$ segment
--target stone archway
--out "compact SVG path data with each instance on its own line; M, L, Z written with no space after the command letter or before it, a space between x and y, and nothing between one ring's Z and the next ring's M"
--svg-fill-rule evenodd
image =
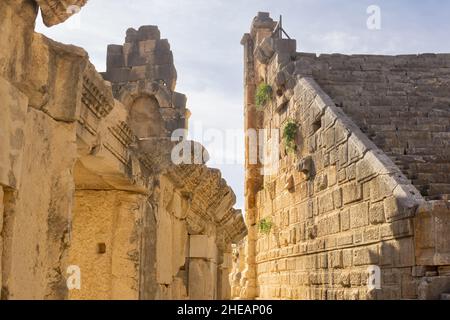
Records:
M166 130L164 125L164 121L159 111L160 106L157 100L154 96L146 96L141 96L135 99L130 107L129 111L128 124L138 138L143 139L151 137L162 137L166 136Z

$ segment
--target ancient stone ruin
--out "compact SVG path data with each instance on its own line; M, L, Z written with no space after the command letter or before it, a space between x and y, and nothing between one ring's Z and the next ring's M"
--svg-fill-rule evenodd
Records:
M277 171L266 174L261 163L252 163L247 149L246 183L246 222L249 230L247 240L235 249L232 287L233 297L268 299L438 299L450 290L450 54L434 54L387 56L324 54L297 53L296 40L288 38L285 30L266 13L260 13L253 21L250 33L245 34L242 40L245 52L245 129L266 129L264 144L268 150L282 144L276 156L279 163ZM248 136L247 147L255 142Z
M288 37L285 30L266 13L259 13L242 41L245 51L245 102L246 162L245 218L234 206L237 198L218 170L207 167L208 154L201 145L185 138L190 114L185 94L175 92L177 75L170 46L155 25L127 30L124 44L107 47L107 71L99 74L82 48L58 43L34 31L39 7L46 26L62 23L84 5L88 0L4 0L0 1L0 153L0 293L2 299L442 299L450 289L450 54L430 54L405 56L321 55L297 52L296 41ZM254 144L259 142L275 167L254 160ZM249 130L265 130L265 135L248 135ZM180 150L183 161L174 161Z
M175 91L176 73L168 40L161 39L157 26L147 26L128 30L124 45L109 45L107 72L102 74L97 73L84 49L55 42L33 31L39 5L46 25L61 23L73 13L67 10L72 5L82 6L86 1L22 0L2 0L0 4L0 44L0 62L0 278L2 299L228 299L231 293L228 278L232 263L232 246L247 234L241 211L234 209L235 195L218 170L208 168L203 160L188 163L174 164L171 158L172 149L181 141L171 141L171 135L177 129L186 128L189 116L186 96ZM198 144L187 141L181 136L182 143L207 154ZM71 277L81 275L81 286L72 288Z

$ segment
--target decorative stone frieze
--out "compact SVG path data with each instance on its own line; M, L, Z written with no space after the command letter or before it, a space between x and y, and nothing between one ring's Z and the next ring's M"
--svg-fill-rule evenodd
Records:
M43 20L46 26L50 27L63 22L73 15L78 13L81 9L87 2L87 0L36 0L41 10Z

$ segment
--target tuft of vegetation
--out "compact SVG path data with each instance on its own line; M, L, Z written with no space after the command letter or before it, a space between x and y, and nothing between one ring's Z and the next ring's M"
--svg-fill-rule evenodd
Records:
M297 148L297 146L295 142L298 129L298 124L293 120L289 120L285 126L283 132L283 137L286 149L286 151L291 152L295 152Z
M262 83L258 86L255 99L256 105L258 108L262 108L271 100L272 96L272 87L266 83Z
M273 226L273 223L269 220L271 219L266 218L261 220L260 220L258 224L259 231L264 234L269 234Z

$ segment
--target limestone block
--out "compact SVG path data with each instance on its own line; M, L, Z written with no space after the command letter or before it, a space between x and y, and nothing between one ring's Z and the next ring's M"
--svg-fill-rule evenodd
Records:
M129 28L126 32L126 36L125 41L126 44L129 43L137 42L138 40L138 31L133 28Z
M354 180L356 177L356 168L355 164L350 164L346 169L346 178L349 180Z
M333 199L332 192L327 192L319 197L318 201L319 209L319 214L323 214L332 211L334 208L334 204Z
M147 71L147 79L151 79L154 80L161 79L163 80L172 91L175 87L177 77L177 73L175 68L173 65L169 64L166 64L162 65L150 66Z
M145 65L139 64L138 65L131 67L131 70L129 76L128 81L133 81L142 80L146 78L147 71L147 67ZM129 64L132 65L134 64Z
M349 209L342 211L340 215L341 219L341 231L346 231L350 229L350 213Z
M132 43L134 44L125 44L124 47L125 57L126 67L132 67L145 66L147 62L147 57L145 56L141 56L138 50L137 43Z
M293 54L297 51L296 50L297 43L295 39L275 39L273 45L274 50L280 55L287 54Z
M233 258L231 253L225 253L223 256L223 260L221 266L221 267L225 269L229 269L232 268L233 264Z
M369 220L371 224L378 224L383 223L385 222L384 211L384 207L383 202L377 202L379 203L375 203L370 206L369 215Z
M158 50L154 51L151 51L142 56L145 57L145 63L149 65L164 65L169 64L167 65L172 65L174 64L174 60L172 51L168 50L167 51L163 50Z
M1 1L0 6L0 43L4 44L0 49L0 76L12 81L13 83L22 82L25 75L30 72L30 65L29 60L31 49L31 45L37 12L37 4L33 1L25 1Z
M322 128L327 129L334 125L338 117L338 115L330 108L326 108L324 113L321 119L321 124ZM317 102L317 97L316 100Z
M190 252L189 257L194 258L199 258L207 260L217 261L217 249L214 238L206 235L190 235Z
M422 265L444 265L449 264L450 258L450 244L448 232L450 223L449 213L450 211L450 206L447 201L434 201L420 207L417 212L415 219L415 230L414 234L415 238L416 250L417 264Z
M406 198L393 196L385 199L384 202L384 210L386 219L388 222L409 217L413 217L419 204L410 198Z
M118 68L108 69L108 70L105 75L105 79L111 82L120 83L122 83L127 82L130 77L131 70L127 67L122 67L124 68Z
M160 58L164 58L164 56L168 55L171 53L171 49L169 41L166 39L161 39L156 42L156 46L154 52L155 55ZM159 63L157 64L162 64L160 63Z
M334 207L337 208L341 208L342 206L342 189L340 188L338 189L333 191L333 194L332 192Z
M155 51L158 40L144 40L144 41L140 41L138 44L139 48L139 52L140 56L145 56Z
M351 182L353 183L348 183L344 185L342 189L343 195L343 201L344 205L358 201L362 199L362 185L356 182Z
M189 267L189 298L193 300L212 300L216 298L215 291L216 291L217 275L217 268L216 264L200 259L191 259Z
M30 107L26 116L24 131L24 137L25 143L22 162L22 176L19 190L15 193L11 203L11 209L14 214L14 218L10 226L14 231L11 235L11 246L8 265L8 297L20 299L42 299L46 296L50 299L62 299L66 293L66 287L62 284L64 280L56 270L62 270L66 258L68 215L72 207L74 187L71 171L74 165L76 153L75 134L75 125L54 121L47 115ZM41 250L35 250L38 243ZM55 152L55 150L64 150L64 152ZM22 182L25 176L26 183Z
M378 246L369 246L371 247L366 247L358 249L355 249L353 253L353 262L355 266L370 265L374 265L378 264L379 260L379 257Z
M369 184L370 188L370 197L372 201L379 201L384 199L392 195L394 190L397 185L397 183L391 176L387 175L380 175L370 180Z
M367 150L368 152L368 145L361 141L357 135L356 136L354 131L348 140L348 157L349 161L353 162L358 160L362 158L364 155Z
M357 228L365 226L369 225L368 224L369 219L368 216L368 211L369 203L365 202L364 202L351 207L350 210L350 224L351 228Z
M145 26L141 26L138 31L138 41L155 40L159 40L161 35L160 36L160 32L157 26L152 25L149 25Z
M274 54L275 53L274 48L273 42L274 40L270 37L266 37L268 38L264 38L256 49L255 52L255 58L262 64L268 64L271 58Z
M187 99L186 95L176 92L175 91L172 97L172 103L174 107L179 109L183 109L185 108L187 103Z
M187 248L188 240L188 236L187 225L185 221L174 219L173 224L173 249L172 253L173 259L172 266L173 264L173 270L172 272L174 275L178 273L180 269L184 266L186 262L186 258L188 255Z
M34 66L33 72L27 73L26 80L21 86L21 90L29 97L29 106L44 111L56 120L67 121L69 122L77 120L77 111L80 109L82 101L83 75L88 65L88 54L83 49L73 46L61 44L53 41L40 34L35 33L33 37L32 46L31 64Z
M298 82L294 89L294 100L297 104L298 107L310 105L316 95L314 91L310 90L309 90L305 87L307 82L306 82L305 78L301 78Z
M108 45L107 52L107 70L114 68L120 67L124 67L125 65L125 61L123 53L123 46L117 45Z
M23 149L25 141L24 128L28 104L28 98L6 80L0 77L0 95L1 99L0 112L0 184L14 188L18 185L21 175L21 162Z
M156 269L157 275L157 282L160 284L164 284L168 285L172 283L174 266L173 268L173 239L174 241L172 218L170 214L166 210L162 209L158 211L157 222L157 237L156 260L157 265Z

